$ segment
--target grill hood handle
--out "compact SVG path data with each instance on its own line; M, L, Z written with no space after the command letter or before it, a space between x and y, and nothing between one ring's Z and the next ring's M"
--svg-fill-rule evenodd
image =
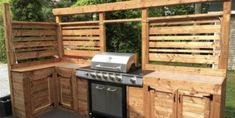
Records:
M117 70L121 71L121 66L112 67L104 66L103 66L99 64L94 67L96 68L105 69L109 69L107 70L111 69L113 70Z

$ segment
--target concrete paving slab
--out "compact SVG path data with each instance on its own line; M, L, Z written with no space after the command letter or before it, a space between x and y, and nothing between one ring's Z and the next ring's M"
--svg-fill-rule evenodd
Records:
M8 71L7 64L0 64L0 97L2 97L10 94L9 80L8 75Z

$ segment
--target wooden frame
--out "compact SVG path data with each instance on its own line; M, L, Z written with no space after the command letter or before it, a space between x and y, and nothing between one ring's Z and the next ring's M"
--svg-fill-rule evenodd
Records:
M90 64L90 58L97 53L106 51L106 39L105 24L113 23L136 22L141 22L142 26L142 70L167 71L172 72L197 74L200 75L211 75L226 78L228 53L230 15L231 7L231 0L139 0L135 1L129 1L103 4L77 7L71 8L63 8L53 9L53 12L56 18L56 23L34 22L26 22L12 21L11 19L9 5L4 3L4 24L8 65L11 90L11 93L13 97L12 76L12 72L26 73L30 71L39 70L43 68L50 68L56 66L55 62L67 61L80 64ZM170 6L175 5L201 3L205 3L206 2L222 2L224 7L222 12L188 15L156 17L148 17L148 9L154 7ZM123 19L117 19L107 20L105 17L106 12L128 10L133 9L141 9L141 18ZM184 58L186 63L197 62L201 64L217 64L219 68L182 67L170 66L150 63L150 60L164 61L169 62L181 62ZM86 14L89 13L99 13L99 20L91 21L62 22L62 17L67 15ZM87 104L86 96L78 96L87 91L85 90L74 90L72 94L80 98L72 102L79 104ZM222 97L219 95L215 97L222 104L216 103L217 106L223 108L224 106L225 84L223 83ZM191 42L172 42L163 44L159 43L159 36L164 40L182 40L184 41L189 38ZM157 49L163 52L178 52L173 55L172 54L160 55L153 55L149 52ZM151 101L144 95L148 95L145 90L149 88L145 85L144 88L139 88L139 92L144 91L143 94L145 104L150 104ZM87 109L80 106L71 106L74 110L83 114L83 115L87 115ZM27 60L20 64L16 62L20 59L31 59L33 57L39 59L39 61L28 62ZM19 55L18 49L25 50L25 48L31 48L34 47L41 47L38 49L32 49L27 53L20 53ZM75 81L75 77L72 77L72 83L87 85L87 81L80 80ZM57 90L50 90L50 92L54 92L55 97L51 99L55 101L55 106L58 106ZM170 31L174 34L185 32L191 35L189 36L181 36L176 34L174 38L171 34L167 37ZM143 109L138 109L139 115L144 115L148 114L148 109L144 109L144 114L141 110ZM48 55L54 58L50 60L40 60L40 57L47 57ZM135 106L134 101L140 99L134 95L135 99L129 101L131 105ZM204 34L219 34L219 36L214 36L210 35L205 38ZM48 53L44 49L48 50L47 47L53 48L52 52ZM158 49L158 46L167 47L168 45L168 49ZM178 55L183 52L184 53L190 52L190 55ZM55 37L52 42L48 35L52 35ZM209 47L214 50L201 50L201 48L207 48ZM177 49L179 45L188 50ZM214 26L212 22L208 23L208 19L216 22ZM205 40L210 42L203 43L197 40ZM71 89L77 89L78 85L74 85ZM187 49L192 47L197 48L197 50L193 50ZM54 89L60 86L52 84ZM135 91L135 88L131 88L127 91ZM200 53L206 54L211 53L212 55L200 55ZM216 116L223 116L223 114L216 113ZM13 98L12 99L12 106L15 105ZM27 112L32 112L32 109L27 109ZM24 81L29 84L29 79ZM58 80L56 80L54 84L58 84ZM35 44L34 40L40 41ZM215 27L212 29L206 30L211 27ZM172 30L177 28L182 30ZM29 90L29 86L27 86L26 90ZM182 37L187 37L186 39L182 39ZM196 34L200 34L200 36L196 36ZM215 49L219 47L219 51ZM52 76L56 78L56 74ZM191 26L186 26L190 23ZM194 42L195 39L199 42ZM217 55L216 51L220 52ZM15 113L14 108L12 113ZM24 96L26 100L29 99ZM37 35L35 39L34 35ZM46 66L42 64L48 64ZM75 94L77 91L78 95Z
M158 70L179 71L193 73L198 73L205 74L210 73L207 75L213 75L219 72L218 76L222 76L226 75L227 59L226 59L228 55L225 50L228 50L228 36L227 38L229 31L223 30L224 28L229 29L228 23L230 18L228 13L231 9L231 0L194 0L184 1L178 0L162 1L146 0L142 1L130 1L111 3L101 4L95 5L85 6L70 8L61 8L53 9L53 12L56 17L59 17L67 15L83 14L92 13L99 13L100 19L99 21L90 21L68 22L61 22L60 24L61 26L66 25L84 24L85 25L91 23L97 23L102 24L111 23L134 22L141 22L142 26L142 70ZM151 46L151 42L149 42L149 33L151 33L150 22L158 22L160 23L165 21L174 22L176 21L180 23L184 22L186 20L190 21L208 19L212 19L217 18L223 19L221 22L221 30L222 32L219 38L223 37L221 44L221 55L219 56L219 60L214 60L213 64L219 64L218 68L213 69L194 67L180 67L176 66L156 65L149 63L150 59L158 59L159 57L149 55L149 47ZM185 15L176 16L156 17L148 17L148 8L154 7L169 6L183 4L203 3L205 2L219 2L224 3L224 7L223 12L207 13L203 14ZM108 12L124 10L129 10L132 9L142 9L142 18L124 19L120 19L106 20L101 16L105 16L105 12ZM161 57L170 60L174 59L178 60L181 58L173 57L170 58L166 57ZM99 36L105 37L105 30L100 29L103 33ZM104 39L100 38L101 43L101 47L105 43ZM197 26L190 27L191 28L195 27L195 29L187 32L195 32ZM216 32L220 33L220 27L218 27ZM189 61L186 63L193 62L194 64L194 61ZM200 29L203 27L198 27L198 31ZM101 50L106 51L102 47ZM209 63L207 62L201 62L204 63ZM100 27L105 27L104 25ZM187 31L188 29L183 30ZM206 29L205 27L205 31L207 31ZM199 33L203 32L198 32Z

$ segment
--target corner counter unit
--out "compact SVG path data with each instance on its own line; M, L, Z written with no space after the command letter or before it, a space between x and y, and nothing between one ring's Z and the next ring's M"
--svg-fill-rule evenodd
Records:
M24 72L17 72L13 71L12 74L12 91L13 99L14 106L13 104L14 115L21 118L30 118L41 112L53 107L54 105L54 93L53 89L54 85L53 83L55 74L53 73L55 72L54 68L47 68L45 69L35 70Z
M194 118L198 117L205 118L223 118L224 103L223 105L225 96L222 94L225 94L225 77L199 75L181 73L165 72L154 72L144 76L144 116L147 118L154 118L158 117L171 118Z
M40 114L50 110L56 107L61 108L80 113L83 116L87 116L88 114L87 91L88 92L87 84L87 80L83 80L76 78L75 73L76 69L84 65L60 62L62 63L56 63L44 65L28 67L17 69L13 69L11 72L12 77L11 81L12 85L12 90L13 110L14 116L21 118L31 118L36 117Z

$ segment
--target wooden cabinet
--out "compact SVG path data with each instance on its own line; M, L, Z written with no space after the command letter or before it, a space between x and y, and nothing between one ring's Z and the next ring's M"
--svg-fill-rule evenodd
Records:
M41 69L23 72L12 72L12 82L13 100L13 107L14 115L20 118L30 118L34 117L38 114L51 108L54 106L54 94L53 90L54 76L54 68L48 68L44 69Z
M212 99L213 95L205 93L196 92L192 92L188 90L178 90L172 93L173 92L168 92L156 90L152 88L150 88L146 97L145 100L149 100L148 104L145 106L146 110L150 110L149 111L144 113L149 113L144 116L151 118L213 118L212 115L212 111L211 107L212 103Z
M75 76L74 69L71 69L58 67L57 69L56 67L57 79L57 88L58 96L57 94L59 105L62 107L73 110L74 106L74 103L73 98L74 100L73 87L76 85L73 83L73 79L75 79Z
M33 70L32 75L30 78L30 88L31 106L32 114L35 114L39 112L44 109L46 109L52 105L54 104L53 99L53 85L54 77L53 79L54 72L54 68L48 68L50 69L45 69L34 71Z
M152 90L149 91L150 97L150 103L151 103L149 107L150 107L150 117L153 118L174 118L175 116L175 94L168 92Z
M193 94L188 91L178 90L178 114L177 114L179 118L212 118L212 113L211 115L212 108L211 110L212 95L204 93L199 93Z

